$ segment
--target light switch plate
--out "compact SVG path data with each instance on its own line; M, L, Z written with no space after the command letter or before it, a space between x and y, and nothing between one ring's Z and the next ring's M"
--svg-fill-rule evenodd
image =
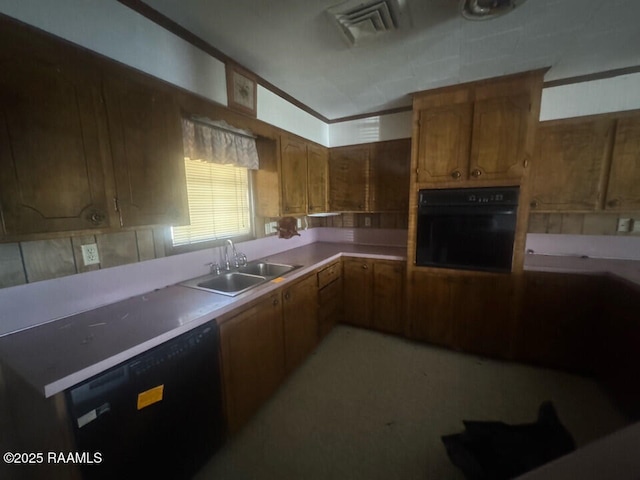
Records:
M100 263L100 260L98 251L97 244L93 243L94 244L90 244L82 245L81 247L84 264L86 266Z
M620 218L618 219L617 228L617 232L627 232L631 231L631 218Z

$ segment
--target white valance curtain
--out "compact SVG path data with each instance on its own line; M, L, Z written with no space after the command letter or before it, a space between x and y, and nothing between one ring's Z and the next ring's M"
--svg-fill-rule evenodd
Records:
M182 118L184 152L185 156L193 160L199 160L210 163L223 164L230 164L240 167L257 170L259 166L259 162L255 138L250 132L232 127L223 121L214 121L204 118L194 118L190 119Z

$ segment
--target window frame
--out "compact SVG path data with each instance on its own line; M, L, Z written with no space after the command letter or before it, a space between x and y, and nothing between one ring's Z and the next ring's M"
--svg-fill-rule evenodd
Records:
M239 243L256 239L256 228L255 189L254 175L251 170L248 170L248 175L249 207L250 230L249 234L227 237L220 239L210 240L180 245L173 245L173 239L171 230L171 226L167 226L164 230L165 255L172 255L219 247L224 245L229 238L235 243Z

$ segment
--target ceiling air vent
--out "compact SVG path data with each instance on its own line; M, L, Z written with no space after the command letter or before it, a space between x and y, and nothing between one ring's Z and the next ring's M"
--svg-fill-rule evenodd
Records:
M349 0L327 9L328 14L336 21L339 28L349 45L356 45L366 40L367 41L387 32L400 28L404 0L375 0L371 1Z
M460 11L463 17L470 20L484 20L491 19L509 12L525 2L527 0L460 0Z

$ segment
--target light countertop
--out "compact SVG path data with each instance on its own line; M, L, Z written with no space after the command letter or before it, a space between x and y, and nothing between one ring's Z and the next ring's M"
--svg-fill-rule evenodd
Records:
M233 310L342 256L362 256L385 259L406 260L405 247L393 247L330 243L314 243L267 257L268 261L301 265L302 267L286 275L280 283L268 282L236 297L231 297L177 285L164 288L96 309L47 323L0 338L0 359L47 398L56 394L177 336Z
M553 272L594 274L603 273L612 274L640 286L640 261L636 260L609 259L601 258L590 258L577 256L543 255L531 254L525 255L524 264L525 270L534 271L544 271Z
M277 288L343 256L349 256L399 260L406 260L406 248L318 242L266 257L271 262L301 265L298 269L284 276L284 281L266 283L234 298L180 285L174 285L89 311L47 323L0 338L0 359L46 397L52 396L177 336L236 309ZM525 255L525 270L539 271L585 273L611 273L640 285L640 261L612 260L562 256Z

